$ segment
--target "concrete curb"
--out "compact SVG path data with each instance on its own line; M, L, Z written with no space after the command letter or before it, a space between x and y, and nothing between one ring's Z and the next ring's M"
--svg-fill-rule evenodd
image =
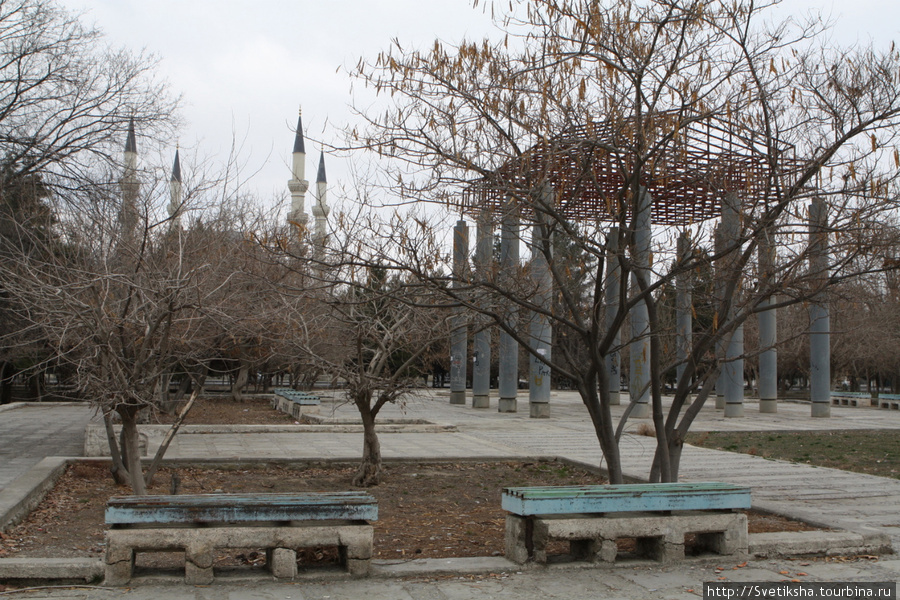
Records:
M183 438L190 435L231 434L281 434L314 433L328 434L339 433L363 433L363 424L351 423L343 423L331 424L326 422L321 424L251 425L183 425L175 436ZM376 432L380 434L395 433L459 433L457 426L437 423L393 423L387 422L382 424L376 424ZM91 423L85 428L83 453L85 457L109 457L109 449L104 425ZM170 429L170 425L154 425L139 425L138 430L146 448L146 455L153 455ZM120 431L121 426L117 424L114 428L116 432Z
M803 532L777 532L750 534L749 539L749 553L758 558L785 557L803 555L844 556L849 555L877 555L893 553L890 538L884 533L871 533L865 534L849 531L805 531Z
M52 488L64 471L69 459L65 457L48 457L43 459L23 475L17 478L0 492L0 531L4 531L26 517L28 513L38 505Z
M749 554L757 559L819 555L829 556L891 553L890 539L884 534L863 535L846 531L810 531L749 534ZM494 573L511 573L534 569L633 568L636 562L608 563L569 562L549 565L517 564L503 557L491 556L400 560L373 560L371 576L383 579L451 575L480 575ZM0 580L61 581L99 581L103 574L103 561L88 558L46 559L15 558L0 560ZM353 577L342 571L313 569L299 574L296 580L345 579ZM178 583L183 581L183 574L171 574L142 575L135 578L135 583ZM222 580L252 581L271 577L268 573L260 572L243 575L232 572L224 576ZM688 563L700 560L722 561L718 556L687 558ZM657 562L641 560L639 565L658 566Z
M63 559L49 558L9 558L0 560L0 580L39 581L51 581L66 582L70 581L97 582L103 580L104 566L101 560L89 558L67 558Z
M18 401L7 404L0 405L0 413L9 410L30 406L39 406L44 407L52 405L53 406L81 406L90 405L90 403L86 401L82 402L69 401L53 402L50 401L46 402L30 402Z

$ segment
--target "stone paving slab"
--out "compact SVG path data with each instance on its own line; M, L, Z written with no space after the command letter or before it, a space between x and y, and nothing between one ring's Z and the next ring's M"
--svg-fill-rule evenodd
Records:
M84 430L94 412L87 403L15 403L0 407L0 491L47 456L81 456L84 443Z

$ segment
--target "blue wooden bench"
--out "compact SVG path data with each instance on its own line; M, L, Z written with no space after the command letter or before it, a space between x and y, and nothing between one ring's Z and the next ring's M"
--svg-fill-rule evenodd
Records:
M533 560L538 563L547 563L547 543L552 540L568 540L571 557L595 561L614 562L618 553L616 539L636 538L639 552L662 562L669 562L684 559L685 534L695 534L698 546L725 555L744 555L748 550L747 516L734 510L750 508L750 489L730 484L714 482L580 486L520 487L503 489L502 506L508 513L506 520L506 556L518 564Z
M282 412L289 414L295 418L299 418L302 412L307 411L311 411L311 407L315 407L319 406L321 401L319 396L308 392L295 390L288 388L274 388L272 403L273 407Z
M276 578L293 578L297 572L296 549L304 547L337 546L344 565L351 574L368 575L373 543L373 527L368 523L378 518L377 501L364 491L335 493L261 494L211 494L114 497L109 500L106 511L107 543L105 577L107 585L126 585L132 578L135 552L180 550L185 552L185 583L197 585L210 583L214 580L213 563L216 548L266 548L268 568Z
M872 407L875 399L868 392L832 392L831 397L832 405L839 406L864 407Z
M894 394L879 394L877 401L878 406L883 409L900 410L900 395Z

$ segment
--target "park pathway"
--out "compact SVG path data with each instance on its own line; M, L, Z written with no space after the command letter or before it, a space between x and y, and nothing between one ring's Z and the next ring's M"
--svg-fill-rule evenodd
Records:
M60 456L77 457L82 456L84 441L84 430L94 411L86 404L65 403L16 403L0 407L0 491L47 456Z

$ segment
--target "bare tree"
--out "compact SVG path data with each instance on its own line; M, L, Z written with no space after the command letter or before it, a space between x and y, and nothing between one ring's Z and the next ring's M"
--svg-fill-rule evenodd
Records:
M44 176L46 185L61 185L77 188L81 185L84 173L95 169L99 158L104 163L117 162L119 145L131 119L136 119L145 136L166 136L176 123L174 110L177 103L155 73L155 60L151 57L110 47L99 31L84 25L78 15L67 12L52 0L4 0L0 5L0 139L4 149L5 179L31 175Z
M442 348L448 334L446 323L447 311L435 310L433 293L416 279L396 272L390 259L397 222L403 222L410 215L395 213L389 222L382 222L378 215L355 211L337 215L336 220L340 224L330 236L330 246L310 253L310 239L297 236L296 229L261 237L268 241L272 257L287 275L269 279L282 303L282 329L292 332L291 346L279 341L295 363L310 365L345 385L345 397L358 410L363 426L363 448L360 466L352 481L355 486L378 486L382 476L382 455L375 422L387 404L403 404L422 382L437 349Z
M136 120L145 135L165 140L177 122L177 101L156 77L154 58L110 47L98 30L84 26L77 15L66 11L52 0L5 0L0 3L0 143L3 149L0 163L0 244L5 254L28 254L32 237L45 246L58 210L73 210L65 204L66 190L83 195L85 186L97 181L97 173L110 172L117 161L129 122ZM17 307L13 298L5 292L0 307L0 333L4 336L6 352L0 357L3 398L9 398L11 377L31 368L29 379L38 382L43 374L31 367L47 364L47 344L19 334L25 325L15 316L25 307ZM55 194L52 203L47 196Z
M755 2L535 0L514 5L494 4L502 39L450 46L438 41L427 51L405 49L399 42L372 62L361 61L352 74L391 100L392 108L360 113L366 124L349 132L351 141L393 161L385 172L385 188L405 201L430 200L521 222L532 235L525 238L546 262L560 300L549 310L530 279L485 271L461 279L423 269L441 247L419 223L404 223L389 264L443 293L447 303L456 303L487 316L526 347L532 347L530 337L509 325L508 306L546 316L570 341L549 361L531 349L532 354L575 383L592 420L613 483L622 481L617 425L612 420L605 360L618 350L614 333L642 307L647 311L649 391L658 447L651 479L677 481L683 438L714 386L724 359L716 352L755 313L817 299L833 283L885 268L886 241L872 235L871 224L896 208L900 100L898 51L827 46L821 21L766 23L768 4ZM679 275L699 271L715 272L716 284L694 302L708 307L709 322L695 324L692 343L668 413L662 409L662 375L675 364L666 361L659 297ZM570 272L552 253L556 237L563 237L590 261L592 289L584 296L569 293ZM827 204L828 226L816 251L828 264L811 267L806 203L816 197ZM619 269L622 285L611 321L605 318L605 265L611 260ZM648 193L659 194L663 203L654 209L656 245L645 247L640 234ZM707 220L728 203L737 216L720 244ZM756 263L760 244L777 245L778 257L771 269ZM690 234L693 247L687 256L675 257L676 235Z

